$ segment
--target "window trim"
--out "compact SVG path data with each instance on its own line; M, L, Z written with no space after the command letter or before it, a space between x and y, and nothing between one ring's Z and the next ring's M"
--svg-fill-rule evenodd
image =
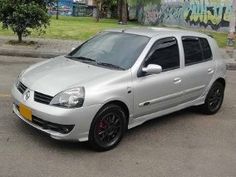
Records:
M142 62L138 71L137 76L139 77L148 76L145 74L143 74L142 69L144 65L148 60L151 55L152 55L154 50L153 49L157 43L161 40L165 40L166 39L168 41L167 39L171 39L171 38L175 40L178 48L179 58L179 66L163 70L162 72L172 71L173 70L180 69L181 67L181 60L180 49L178 39L174 36L170 36L166 37L160 38L155 41L150 48L148 52L144 58Z
M184 66L187 67L185 66L190 66L198 64L207 62L213 60L213 55L211 47L208 40L206 39L208 38L193 36L182 36L181 38L182 44L184 55ZM202 58L202 60L200 61L189 63L187 65L186 60L186 59L184 47L183 40L185 40L186 39L190 39L197 40L199 44L201 52ZM201 39L205 39L208 43L211 53L211 57L206 59L205 60L203 48L201 43L200 40Z

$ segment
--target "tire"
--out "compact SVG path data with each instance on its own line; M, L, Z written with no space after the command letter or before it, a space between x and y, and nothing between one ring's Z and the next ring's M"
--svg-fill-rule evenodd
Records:
M89 137L89 143L94 150L99 151L107 151L112 149L117 146L123 137L124 134L126 129L126 116L124 111L120 106L112 104L104 106L99 112L98 112L93 121L90 128Z
M225 88L223 84L219 82L215 82L212 86L207 95L206 100L205 98L205 102L201 107L201 111L206 114L211 115L217 113L221 107L221 106L223 102L224 96L224 92Z

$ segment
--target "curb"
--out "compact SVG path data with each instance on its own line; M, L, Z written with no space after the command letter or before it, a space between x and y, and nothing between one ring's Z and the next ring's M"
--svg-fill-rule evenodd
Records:
M236 70L236 63L226 63L227 70Z
M26 57L39 58L43 58L47 59L56 57L61 55L65 55L67 53L57 52L47 52L28 50L23 50L17 49L11 50L13 49L0 48L0 57L1 55L6 56L15 56ZM226 62L227 71L228 70L236 70L236 62L234 63L228 63Z
M22 50L16 49L12 50L1 48L0 49L0 55L9 56L16 56L25 57L40 58L44 58L48 59L49 58L53 58L61 55L65 55L67 53L56 52L52 52L48 53L50 52L34 51L30 50L26 51L27 50Z

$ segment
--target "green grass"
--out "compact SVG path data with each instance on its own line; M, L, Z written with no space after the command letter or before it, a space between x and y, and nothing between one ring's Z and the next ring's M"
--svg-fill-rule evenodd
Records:
M67 17L61 16L60 15L59 20L56 20L54 16L51 19L51 25L46 29L46 33L42 36L46 38L63 39L86 40L87 39L98 32L106 29L113 28L124 28L128 27L137 26L137 23L130 22L128 25L121 25L117 24L117 20L111 19L101 19L100 22L96 22L94 18L88 17ZM4 36L11 35L15 35L10 30L6 30L0 29L0 35L6 35ZM37 37L37 33L33 31L32 36L33 37Z
M100 22L95 22L95 19L90 17L65 17L61 16L60 15L59 20L56 20L54 16L51 19L51 25L47 28L46 33L42 37L46 38L63 39L84 40L88 39L89 38L93 35L100 31L111 28L124 28L136 26L140 26L140 25L134 22L129 22L129 24L127 25L121 25L117 24L117 20L113 19L101 19ZM227 33L217 32L208 31L204 30L200 30L198 31L203 32L209 34L210 34L215 38L217 42L220 47L225 47L226 45L227 37ZM0 28L0 35L9 36L14 35L12 31L10 30L4 30ZM33 31L32 36L33 37L38 37L37 33Z
M228 34L223 32L219 32L205 31L199 30L199 31L210 35L213 36L213 37L217 42L220 48L222 48L226 47L227 43L227 38Z

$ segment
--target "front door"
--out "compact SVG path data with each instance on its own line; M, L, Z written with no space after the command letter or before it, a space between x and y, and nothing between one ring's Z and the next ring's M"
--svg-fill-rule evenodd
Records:
M180 60L178 43L175 37L169 37L168 38L158 39L153 46L150 51L146 59L140 68L146 67L150 64L155 64L161 66L163 70L161 73L157 74L148 75L144 73L141 74L139 73L137 78L135 78L133 83L134 89L134 117L138 117L149 114L153 113L173 107L177 105L181 102L181 97L183 93L181 88L182 80L182 73L180 67Z

